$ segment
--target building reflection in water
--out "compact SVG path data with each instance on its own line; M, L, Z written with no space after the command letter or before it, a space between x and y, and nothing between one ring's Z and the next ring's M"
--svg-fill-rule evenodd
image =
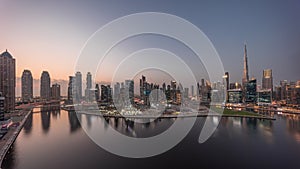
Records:
M103 129L104 132L109 132L108 128L110 127L116 131L127 136L131 137L135 137L144 138L154 136L160 134L166 130L175 122L176 118L171 119L169 118L163 119L165 120L158 119L152 120L154 119L134 119L126 118L108 117L104 117L92 115L87 115L86 113L85 117L86 121L84 120L80 122L83 122L82 127L86 128L87 130L91 130L90 128L99 128L94 130ZM92 127L89 127L89 125L92 125Z
M250 139L254 135L260 135L266 142L271 144L273 141L273 121L271 120L266 120L254 118L248 118L230 117L224 117L226 118L222 118L219 125L226 128L228 135L232 135L229 133L234 132L238 134L242 134L247 133L247 137L248 135ZM218 133L218 128L217 131Z
M300 143L300 115L290 114L285 114L287 115L283 115L286 119L286 128L289 134L294 138L296 142Z
M56 106L52 106L51 108L51 112L53 119L56 119L60 117L60 106L58 105Z
M41 109L41 114L42 128L44 133L47 133L49 131L50 123L51 107L52 106L42 106Z
M60 106L58 105L45 105L40 108L41 117L43 132L46 133L49 131L51 120L50 122L51 118L51 113L53 118L54 116L54 119L58 119L56 118L60 116Z
M80 121L78 120L81 120L81 114L78 114L78 117L75 111L68 111L68 116L70 125L70 129L71 133L76 131L81 128Z
M27 135L31 133L32 129L33 116L33 112L32 114L31 112L27 119L25 123L24 124L23 129L25 134Z

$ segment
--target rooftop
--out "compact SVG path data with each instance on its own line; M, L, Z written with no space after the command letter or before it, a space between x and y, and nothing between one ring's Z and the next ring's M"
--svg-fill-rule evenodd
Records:
M1 54L0 57L4 57L13 58L11 54L7 51L7 48L6 51Z

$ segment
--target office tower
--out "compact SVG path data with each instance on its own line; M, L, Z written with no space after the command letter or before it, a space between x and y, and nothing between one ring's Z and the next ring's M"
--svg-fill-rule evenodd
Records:
M177 94L176 81L171 81L170 85L171 83L171 92L170 95L171 93L171 98L172 102L176 104L177 100Z
M194 85L191 85L191 97L194 97Z
M271 89L272 92L273 90L273 85L272 70L270 69L265 69L267 70L263 70L262 84L262 88L263 90L267 89Z
M297 81L296 87L295 90L295 104L298 105L299 108L300 104L300 81Z
M296 82L292 82L292 81L286 85L286 103L289 104L294 104L295 99L296 101L295 92L296 86Z
M86 82L86 87L87 89L91 89L92 87L92 76L90 72L87 73Z
M284 81L280 81L281 91L281 100L284 100L282 101L286 100L287 96L286 97L286 92L287 80L282 80Z
M177 105L181 104L182 99L182 95L180 91L181 90L177 90L175 91L176 93L175 100L176 98L175 103L175 104L179 104Z
M51 88L51 99L56 100L60 100L61 95L60 92L61 94L60 89L60 85L56 83L57 84L53 84Z
M15 105L15 78L16 80L15 71L15 60L10 53L7 50L1 54L0 57L0 92L2 92L2 96L5 97L4 104L4 111L6 112L10 112L14 111Z
M85 95L85 99L88 101L94 100L92 99L93 95L91 92L92 90L91 91L92 87L92 76L90 72L88 72L86 78L86 84Z
M249 80L248 64L247 52L246 43L244 46L244 62L243 75L242 82L243 98L243 102L245 102L246 96L247 90L246 92L246 87Z
M4 105L5 99L1 92L0 93L0 121L3 120L4 120L4 114L5 110L4 109Z
M270 105L272 102L272 93L271 89L262 89L264 90L259 90L257 93L257 104L260 105Z
M114 101L118 99L119 99L120 95L120 91L121 87L119 82L118 82L115 84L114 85L113 95Z
M251 79L251 81L250 79L246 85L246 93L245 102L248 103L255 103L257 98L257 80L255 79Z
M99 101L100 97L100 88L98 84L96 84L95 89L95 97L96 101Z
M225 76L224 77L226 86L226 90L230 89L229 88L229 72L225 72Z
M151 91L151 86L148 82L147 84L146 78L147 77L143 76L142 77L140 80L140 96L142 100L144 105L150 105L149 99L149 95Z
M280 101L281 99L281 86L275 86L275 95L274 99L277 101Z
M101 85L101 101L104 102L110 102L112 98L111 92L111 88L110 85Z
M209 88L208 83L205 83L205 79L201 79L201 86L199 86L199 95L202 103L203 102L207 102L209 98Z
M143 92L145 92L145 88L146 78L147 77L143 76L142 77L140 80L140 96L143 100L144 98L145 93Z
M76 80L75 81L76 98L76 99L81 100L82 98L82 76L81 72L76 72L75 77Z
M68 99L67 97L68 103L72 104L70 103L73 103L73 93L75 93L75 88L74 90L75 84L75 77L73 76L69 76L68 91L68 97L67 95Z
M228 92L228 98L227 102L229 103L238 104L242 103L242 90L240 89L229 89Z
M129 98L131 104L134 104L134 81L132 80L125 80L125 83L126 93L128 93L128 97L126 98Z
M42 100L50 100L50 82L51 82L49 73L47 71L43 71L41 76L40 83L40 96Z
M196 93L197 99L199 99L201 90L200 87L201 89L199 82L197 82L197 88Z
M167 85L167 88L165 93L167 101L171 101L171 86L169 85Z
M33 78L30 70L24 70L22 74L21 81L21 88L22 92L21 90L22 101L25 102L29 102L33 100Z
M247 51L246 44L244 46L244 62L243 75L242 82L242 86L245 86L246 84L249 80L248 65Z
M187 99L189 95L189 88L184 88L184 94L183 95L185 99Z

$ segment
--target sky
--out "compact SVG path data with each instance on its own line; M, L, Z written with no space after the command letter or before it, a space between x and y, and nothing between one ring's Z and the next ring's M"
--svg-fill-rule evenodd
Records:
M198 27L211 41L221 58L225 71L230 72L230 82L241 82L243 66L243 45L247 43L249 67L249 76L257 78L260 84L263 69L273 69L274 84L279 84L279 80L300 81L300 47L300 1L279 1L275 0L257 1L216 1L212 0L204 1L148 0L98 1L56 0L49 1L37 0L0 0L0 52L7 50L16 58L16 76L20 77L24 69L30 69L35 79L39 79L43 70L49 71L51 78L56 79L68 80L68 76L74 74L76 62L81 50L88 40L99 28L113 20L123 16L139 12L160 12L172 14L185 19ZM143 37L148 40L144 44L141 37L129 42L127 46L121 44L120 50L115 53L124 58L124 49L129 48L131 52L135 49L154 46L172 50L172 46L180 44L171 40L161 39L154 37ZM107 81L111 80L103 75L96 76L98 81ZM167 46L166 41L172 45ZM150 43L152 38L154 42ZM85 73L82 78L85 79Z

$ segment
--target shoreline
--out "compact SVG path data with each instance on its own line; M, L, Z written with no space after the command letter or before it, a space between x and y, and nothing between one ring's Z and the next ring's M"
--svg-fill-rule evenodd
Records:
M10 132L14 132L9 134L12 134L8 136L8 138L5 143L1 148L0 153L0 169L2 168L2 163L11 147L14 143L22 129L28 117L32 112L33 109L32 108L29 110L28 111L24 117L21 121L19 126L16 127L18 128L12 129L8 129L10 130L14 130ZM23 110L26 111L28 110ZM22 109L21 111L23 111Z
M144 119L154 119L159 118L157 119L170 118L183 118L202 117L218 117L225 118L230 117L249 118L261 119L268 120L276 120L276 118L268 116L262 115L257 116L253 115L248 115L230 114L219 114L215 113L209 114L199 114L201 113L195 114L185 114L171 115L173 114L167 115L165 115L167 114L158 116L150 115L115 115L103 114L95 113L79 112L75 112L79 114L91 115L100 116L106 118L125 118Z

